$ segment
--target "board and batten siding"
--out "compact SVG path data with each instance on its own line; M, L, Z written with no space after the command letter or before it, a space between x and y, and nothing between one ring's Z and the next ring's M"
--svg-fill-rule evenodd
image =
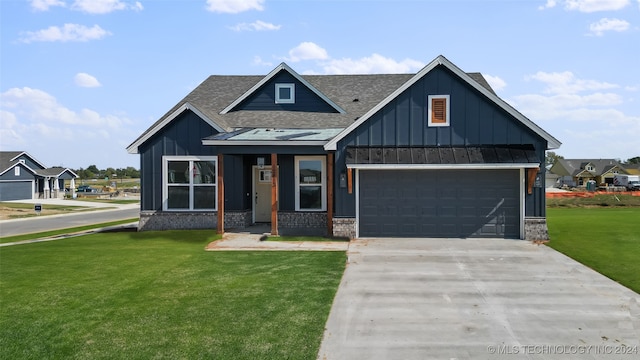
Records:
M167 155L174 156L216 156L214 147L202 145L202 138L216 134L217 131L191 111L185 111L164 128L140 146L140 167L142 176L141 186L144 190L141 195L141 211L162 211L162 157Z
M236 106L235 110L271 110L294 111L336 113L337 111L330 105L286 71L282 70L253 94L242 102ZM295 103L291 104L275 104L275 83L291 83L295 84Z
M334 181L338 185L340 173L346 169L344 152L347 146L462 146L500 144L532 144L535 148L538 156L543 162L547 145L545 140L443 66L439 66L432 70L339 142L336 153L336 168ZM450 127L428 127L427 95L450 95ZM355 217L355 193L348 194L347 189L336 187L335 215L339 217ZM545 206L544 189L534 188L534 193L525 197L525 216L545 216ZM544 179L544 165L540 174Z

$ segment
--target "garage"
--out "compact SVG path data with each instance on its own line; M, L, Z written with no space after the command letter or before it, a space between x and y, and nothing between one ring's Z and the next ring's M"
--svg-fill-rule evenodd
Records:
M33 192L33 181L8 181L6 182L0 182L0 201L20 200L25 199L31 199Z
M520 198L520 169L431 169L427 170L395 169L360 169L357 176L358 180L359 237L399 237L506 238L520 238L521 205Z

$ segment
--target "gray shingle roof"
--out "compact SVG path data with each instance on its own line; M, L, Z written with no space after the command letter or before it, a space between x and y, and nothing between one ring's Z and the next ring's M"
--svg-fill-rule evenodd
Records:
M590 172L596 176L602 175L608 171L612 168L616 166L619 168L624 169L618 161L614 159L558 159L558 161L562 167L566 170L568 174L574 176L581 172L586 170L585 168L588 164L592 164L594 166L594 170Z
M383 100L416 74L374 74L372 75L306 75L300 76L332 101L345 110L345 114L335 113L273 111L235 111L224 114L219 113L265 77L263 76L232 76L214 75L210 76L174 106L135 140L132 145L145 136L187 103L195 107L204 115L222 127L226 132L241 128L276 128L299 129L345 128ZM493 93L492 89L480 73L471 73L470 76L481 85Z

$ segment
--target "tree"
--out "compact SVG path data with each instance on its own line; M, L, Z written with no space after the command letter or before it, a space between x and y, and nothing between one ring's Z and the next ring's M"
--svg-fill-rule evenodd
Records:
M636 156L636 157L631 158L626 161L627 164L640 164L640 156Z
M545 162L546 166L551 167L549 166L553 166L558 159L564 159L564 157L560 155L559 155L552 151L548 151L547 153L546 151Z

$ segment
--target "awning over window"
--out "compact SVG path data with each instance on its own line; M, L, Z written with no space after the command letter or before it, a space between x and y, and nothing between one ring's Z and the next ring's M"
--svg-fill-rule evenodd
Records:
M384 164L411 165L457 165L506 164L532 164L539 165L540 161L532 145L488 145L484 146L463 146L441 147L437 146L417 147L346 147L346 165Z

